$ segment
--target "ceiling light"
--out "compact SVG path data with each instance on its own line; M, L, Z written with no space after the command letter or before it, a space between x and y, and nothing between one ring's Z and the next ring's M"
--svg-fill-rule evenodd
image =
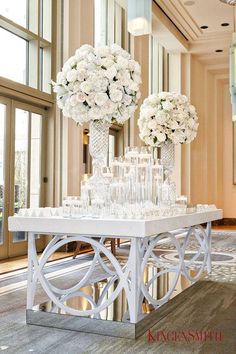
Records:
M231 25L228 23L222 23L221 26L224 27Z
M233 5L235 5L236 4L236 0L219 0L222 2L226 4Z
M195 4L195 1L189 0L187 1L185 1L184 4L186 6L191 6Z
M206 25L204 25L199 28L203 29L207 29L209 27Z
M128 0L128 30L132 35L137 36L149 34L151 34L152 28L151 29L152 19L152 0Z

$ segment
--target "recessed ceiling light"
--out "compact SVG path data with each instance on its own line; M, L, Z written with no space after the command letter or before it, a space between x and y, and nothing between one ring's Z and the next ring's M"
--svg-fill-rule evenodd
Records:
M229 23L223 23L220 25L224 27L229 26Z
M204 25L199 28L203 29L207 29L209 27L206 25Z
M191 6L195 4L195 1L189 0L187 1L186 2L185 0L184 5L189 6Z
M224 51L222 49L218 49L214 51L218 53L219 53Z

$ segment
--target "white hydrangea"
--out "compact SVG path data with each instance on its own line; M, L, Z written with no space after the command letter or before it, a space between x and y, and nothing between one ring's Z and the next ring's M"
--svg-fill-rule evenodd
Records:
M189 143L196 138L198 127L198 119L195 107L189 103L188 98L183 95L167 92L162 92L160 93L151 95L143 101L140 110L140 116L138 120L138 124L140 132L140 137L147 145L154 146L160 146L171 143L177 144Z
M109 46L94 48L90 45L84 45L77 49L74 55L67 60L62 69L57 75L56 82L53 82L53 89L57 96L57 104L65 116L73 119L79 124L99 119L122 124L127 120L132 117L137 107L137 102L141 95L139 88L141 81L141 70L140 66L136 61L132 59L129 53L116 44Z

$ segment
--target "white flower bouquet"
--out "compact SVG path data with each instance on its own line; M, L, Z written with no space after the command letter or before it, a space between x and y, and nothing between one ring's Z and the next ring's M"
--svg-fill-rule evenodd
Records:
M138 120L138 124L140 132L140 138L144 141L146 145L153 146L161 146L164 144L178 144L189 143L197 136L198 123L198 119L195 107L189 103L188 99L186 96L174 93L164 92L157 94L153 94L146 98L140 108L140 116Z
M141 71L140 66L136 61L131 58L130 54L119 46L115 44L110 47L107 46L95 48L89 45L84 45L77 49L74 56L70 57L65 63L61 72L57 73L57 81L52 83L54 92L57 92L57 103L59 108L63 110L63 115L71 118L81 125L86 122L100 120L104 120L110 123L115 122L122 124L132 116L137 106L137 102L140 97L139 86L141 82Z

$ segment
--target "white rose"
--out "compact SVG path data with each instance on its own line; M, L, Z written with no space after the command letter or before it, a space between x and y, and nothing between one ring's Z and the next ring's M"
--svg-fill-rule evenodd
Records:
M70 91L74 91L74 82L70 82L67 86L68 90Z
M78 81L76 81L73 86L73 91L76 92L80 91L80 82Z
M139 63L137 62L135 62L135 66L134 71L137 73L141 74L141 67Z
M92 85L87 81L85 81L81 83L80 86L81 91L83 91L83 92L88 94L91 90L92 89Z
M64 86L60 85L57 85L53 87L53 91L59 95L57 96L65 95L67 92L66 88Z
M68 71L66 75L66 78L68 82L72 82L76 81L77 77L77 71L75 69L71 69L73 70Z
M170 124L170 128L173 129L178 129L179 127L179 126L178 122L174 121L173 120Z
M194 106L192 104L191 106L190 104L189 109L190 114L195 115L196 114L196 110Z
M111 48L111 53L115 55L121 55L122 51L122 49L119 45L115 44L112 44L110 48Z
M128 60L122 56L118 55L117 58L117 67L120 69L124 69L128 68Z
M166 139L166 134L162 133L159 133L156 135L158 142L164 142Z
M89 113L88 113L90 117L91 120L102 119L104 118L104 114L100 107L92 107L89 111Z
M79 81L84 81L87 77L87 71L84 69L80 69L79 71L78 69L77 78Z
M108 99L108 95L105 93L96 93L94 99L95 103L99 106L103 106L106 102Z
M109 58L103 58L101 61L101 66L106 67L104 68L108 68L114 65L114 60L113 60Z
M125 94L123 98L125 105L129 106L130 105L132 101L132 97L126 94Z
M131 84L129 86L130 89L134 91L139 91L139 85L135 82L131 82Z
M159 111L156 116L156 119L157 123L161 125L166 123L168 121L169 117L170 117L168 113L166 113L163 111Z
M85 101L87 96L82 92L78 92L80 93L77 93L76 97L78 102L84 102Z
M147 145L152 146L156 145L155 144L153 138L154 137L146 137L145 141Z
M114 80L112 79L116 76L117 72L116 68L113 66L111 67L106 70L104 70L104 76L108 78L110 80Z
M66 63L63 65L62 71L64 74L65 76L70 70L71 72L71 68L70 64Z
M106 57L110 54L110 50L108 46L104 46L106 47L99 47L95 48L95 54L101 57L102 59L102 57Z
M108 87L109 82L107 78L102 77L102 78L100 77L96 77L98 78L94 78L93 82L92 80L93 86L93 90L97 92L106 92Z
M133 80L138 84L140 84L142 82L141 77L139 74L134 74L133 76Z
M170 94L167 92L160 92L158 95L161 100L163 99L167 99L167 98Z
M90 94L86 97L86 101L90 107L94 106L95 102L94 100L95 94L96 93L93 92L89 93Z
M83 45L78 49L77 49L75 53L76 55L82 53L87 54L91 52L93 52L94 49L91 45L85 44Z
M66 84L66 78L64 73L62 72L58 72L56 82L57 80L57 84Z
M151 119L148 123L148 128L151 130L155 130L157 126L157 121L156 123L155 119Z
M111 91L110 89L110 99L114 102L120 102L122 100L123 94L121 90L116 89L112 89Z
M167 101L166 101L162 103L163 109L166 110L171 110L175 107L174 106L171 102Z
M85 69L86 71L87 65L87 64L85 60L81 60L83 61L79 61L76 66L76 68L78 71L81 70Z
M77 99L76 95L72 95L70 98L70 103L72 107L76 105L77 103Z

